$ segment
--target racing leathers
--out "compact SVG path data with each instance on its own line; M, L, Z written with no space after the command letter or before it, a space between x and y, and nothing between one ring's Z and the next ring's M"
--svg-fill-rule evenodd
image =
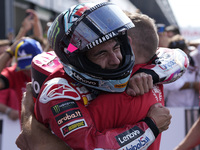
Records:
M125 93L117 93L113 94L105 93L100 94L96 91L88 88L78 83L69 77L62 69L58 69L46 79L42 87L39 96L36 101L35 112L37 119L49 128L59 137L63 140L71 147L74 149L93 149L97 148L110 149L147 149L148 147L154 150L159 149L160 135L154 143L154 139L158 136L159 132L153 121L149 118L145 118L149 108L152 105L159 102L164 104L162 85L156 85L150 92L139 97L133 97L129 96ZM148 64L134 66L135 71L140 68ZM173 71L173 74L178 75L177 69L175 74ZM149 68L154 68L151 64ZM169 78L172 79L172 74ZM153 144L149 147L152 142ZM169 68L167 68L169 73Z
M108 106L110 105L109 109L98 109L98 105L95 105L96 111L93 111L94 108L88 106L93 103L91 100L95 99L94 102L100 98L100 95L96 97L96 93L88 89L84 86L78 83L72 79L65 73L63 69L59 69L59 70L49 76L43 85L40 93L36 102L35 109L36 118L42 123L52 130L56 135L68 144L71 148L76 149L81 149L92 150L96 148L111 149L123 149L126 147L137 147L137 149L146 149L155 139L158 136L159 132L156 126L153 121L149 118L144 119L148 110L148 107L144 106L144 115L141 115L141 118L137 117L136 119L134 115L138 115L139 112L135 112L135 107L139 109L141 113L142 111L140 107L141 104L137 105L133 103L140 101L141 100L133 100L134 97L129 96L124 93L116 94L110 94L112 96L108 96ZM118 114L117 118L109 120L106 117L105 120L98 120L99 117L107 115ZM131 118L128 117L124 118L127 121L131 120L128 124L123 125L123 117L127 112L127 110L132 111L130 116ZM124 104L125 109L125 111L123 107L120 108L122 101L125 104L128 100L129 104L133 102L132 107L127 109ZM154 98L157 93L155 92L149 92L148 99ZM117 107L112 107L109 101L111 100L110 98L116 99L116 104L112 104ZM163 96L160 92L158 96L163 100ZM153 101L149 100L149 102L157 103L157 100ZM107 100L108 93L103 97ZM100 122L105 125L101 128ZM162 84L158 86L162 89ZM102 108L100 104L99 107ZM119 126L119 128L115 128Z

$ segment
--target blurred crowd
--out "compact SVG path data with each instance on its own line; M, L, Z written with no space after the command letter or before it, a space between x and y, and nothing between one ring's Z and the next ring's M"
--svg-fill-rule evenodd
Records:
M164 85L165 100L166 106L171 107L198 107L199 105L199 82L200 76L199 72L200 66L200 47L198 41L187 41L181 34L180 29L176 26L172 25L168 26L166 26L163 24L157 24L158 29L158 33L160 40L159 46L162 47L166 47L171 48L173 49L178 48L182 50L188 55L190 63L190 65L184 75L178 80L172 83Z
M199 97L200 91L199 92L200 80L200 40L198 39L190 41L186 40L184 36L182 35L180 30L179 27L173 25L167 26L163 24L157 24L159 39L160 40L159 45L160 47L164 47L173 48L173 49L178 48L184 51L187 55L189 59L189 66L188 68L182 77L174 82L168 84L164 84L164 88L165 104L168 107L181 107L192 110L194 108L199 109L199 101L200 95ZM196 119L191 127L189 127L189 131L186 134L185 138L176 146L174 150L189 150L194 148L200 144L200 136L199 132L200 128L200 118ZM179 59L178 57L177 60Z
M36 11L31 9L26 10L27 15L22 22L20 29L16 36L12 37L8 37L8 39L0 39L0 70L1 74L0 79L0 112L7 115L10 119L15 120L20 118L21 103L22 95L26 88L26 83L31 82L31 61L35 55L52 50L49 45L47 41L46 36L47 29L43 29L39 18ZM183 35L182 37L179 27L173 25L167 26L164 24L156 24L159 38L159 47L166 47L174 49L178 48L185 52L189 56L190 65L182 77L173 83L165 84L164 85L165 105L168 107L181 107L192 108L199 107L199 99L200 65L200 42L197 40L191 41L187 41ZM32 35L26 35L32 29Z
M22 22L19 31L16 36L9 35L7 39L0 39L0 65L1 63L0 70L1 74L0 79L0 112L5 113L11 120L16 120L20 118L21 102L22 96L25 91L26 87L26 83L31 82L31 62L34 56L43 52L44 51L49 51L51 50L47 42L46 35L46 28L44 32L42 27L41 20L40 20L36 11L32 9L27 9L25 13L26 16ZM32 35L29 34L32 33Z

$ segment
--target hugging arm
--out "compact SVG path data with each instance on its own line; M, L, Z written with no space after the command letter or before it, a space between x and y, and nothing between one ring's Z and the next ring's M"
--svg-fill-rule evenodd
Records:
M32 93L31 89L32 89L31 83L28 83L27 86L27 91L24 95L22 102L21 120L21 124L22 130L16 141L16 145L22 150L45 150L43 149L53 150L57 149L62 150L69 150L72 149L68 146L60 139L56 136L52 134L48 128L47 128L42 124L37 121L34 114L34 105Z

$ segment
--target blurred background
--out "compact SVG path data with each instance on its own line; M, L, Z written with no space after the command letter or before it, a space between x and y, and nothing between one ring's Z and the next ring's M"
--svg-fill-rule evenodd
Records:
M26 10L29 9L33 9L37 14L42 26L44 39L46 37L47 29L51 23L60 12L66 10L70 7L79 3L88 2L104 2L106 1L115 3L120 6L121 9L130 11L131 12L140 12L149 16L155 20L157 24L161 24L165 26L173 25L178 27L180 31L182 36L188 41L193 40L200 40L200 22L198 16L200 12L198 12L200 4L200 0L0 0L0 40L7 39L12 41L20 30L23 20L27 17ZM161 150L172 150L184 137L192 125L199 116L199 108L188 108L181 107L177 108L169 108L173 117L169 130L163 133L163 137L161 143ZM18 135L20 131L20 127L19 120L15 121L9 120L6 115L0 114L0 150L18 150L15 144L15 140ZM30 30L27 36L33 34L33 30ZM199 150L200 146L199 146L194 149Z
M113 2L119 5L123 9L128 10L133 12L135 11L139 11L143 13L148 15L156 20L156 23L161 23L167 25L165 26L172 25L177 25L180 29L183 36L187 39L195 39L200 37L200 31L199 27L200 23L192 22L192 20L198 21L194 14L198 14L198 9L199 5L194 2L198 2L198 0L189 0L191 1L185 0L98 0L98 2L108 1ZM56 15L61 12L73 5L79 3L93 1L91 0L0 0L0 16L1 22L0 35L0 39L5 39L9 36L15 35L20 30L21 23L26 15L25 10L29 8L34 9L38 14L43 26L44 32L48 22L55 18Z

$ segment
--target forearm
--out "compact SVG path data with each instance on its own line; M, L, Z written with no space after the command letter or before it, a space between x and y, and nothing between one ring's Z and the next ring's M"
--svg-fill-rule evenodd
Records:
M68 150L72 149L68 146L60 139L56 136L50 132L49 133L49 129L45 127L45 126L41 124L33 117L32 120L32 127L30 136L32 140L33 140L35 144L34 145L34 150L46 150L44 149L53 150L57 149L62 150ZM38 138L38 136L39 134L40 138Z
M15 36L15 41L21 39L19 38L25 37L28 31L26 31L28 30L23 27L21 27L16 37Z
M34 108L34 103L32 99L32 91L31 93L32 88L30 83L28 83L27 86L27 91L24 95L24 97L22 101L21 122L21 124L22 130L16 141L17 146L22 150L53 150L57 149L62 150L70 150L70 148L61 140L50 132L50 130L46 128L43 124L39 123L36 119L33 112Z
M69 123L67 118L66 121L61 118L65 116L53 115L52 118L46 119L46 117L50 117L49 113L53 113L51 107L61 105L61 102L57 101L51 101L52 103L56 102L53 105L45 104L44 105L40 103L41 108L37 109L43 114L41 119L44 119L43 123L46 124L45 121L49 119L48 123L54 133L64 141L71 147L75 149L93 149L97 148L112 149L116 149L128 147L130 148L130 145L137 145L140 141L144 143L143 147L147 147L152 144L159 133L159 131L157 127L152 120L148 118L137 123L130 125L126 125L122 127L118 128L111 129L107 129L100 132L96 127L92 119L85 106L79 105L79 107L74 110L72 110L68 108L63 115L71 114L72 113L77 114L83 118L76 117L71 119ZM137 134L127 142L124 141L124 136L131 134ZM67 101L65 101L65 105L67 105ZM41 117L39 114L35 116ZM74 106L70 106L74 109Z
M177 147L177 148L174 149L177 150L189 150L200 144L200 117L193 125L190 129L186 136L185 137Z
M40 39L40 40L43 39L43 31L41 23L39 19L38 18L33 27L34 38L35 37L36 37Z
M199 82L185 82L185 83L181 88L180 90L188 89L192 89L196 91L197 92L199 92Z
M9 107L3 104L0 104L0 112L5 113L3 114L8 114L12 109Z
M16 145L22 150L28 150L26 149L33 150L45 150L43 149L53 150L57 149L62 150L70 150L71 148L66 145L63 141L51 133L45 126L41 124L36 120L34 116L31 116L25 119L29 120L24 124L22 124L22 130L16 141Z
M5 51L5 52L0 55L0 74L2 71L6 66L11 57L10 58L10 54Z

